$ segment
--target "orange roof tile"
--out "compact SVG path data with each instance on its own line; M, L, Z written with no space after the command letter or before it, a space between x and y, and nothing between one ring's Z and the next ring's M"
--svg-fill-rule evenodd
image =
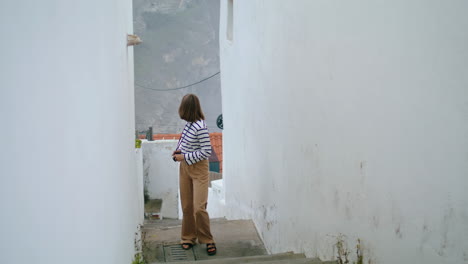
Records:
M179 140L180 136L180 134L157 134L153 135L153 140Z
M180 134L154 134L153 136L153 140L178 140L180 138ZM146 139L146 135L142 134L141 134L137 137L140 139Z

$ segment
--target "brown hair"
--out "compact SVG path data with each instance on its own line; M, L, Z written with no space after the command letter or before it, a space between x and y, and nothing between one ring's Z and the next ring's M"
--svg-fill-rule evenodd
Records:
M193 94L188 94L183 97L178 111L179 113L180 118L188 122L195 122L199 120L203 120L205 119L199 100L197 96Z

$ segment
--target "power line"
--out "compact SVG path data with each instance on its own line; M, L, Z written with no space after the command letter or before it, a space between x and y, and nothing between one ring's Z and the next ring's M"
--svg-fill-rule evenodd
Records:
M144 86L141 85L137 83L135 83L136 86L141 88L144 89L156 91L166 91L177 90L187 88L195 85L205 81L212 78L217 75L221 73L220 72L219 70L218 72L197 82L193 83L192 84L180 87L167 89L157 89L151 88Z

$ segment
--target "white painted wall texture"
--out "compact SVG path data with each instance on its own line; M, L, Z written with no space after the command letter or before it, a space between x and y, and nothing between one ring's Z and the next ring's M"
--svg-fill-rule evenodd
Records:
M144 198L144 179L143 158L143 150L140 148L136 148L135 151L136 174L137 182L137 193L139 209L138 213L139 217L138 223L144 223L144 214L145 210L144 205L145 207Z
M2 58L0 73L0 119L2 123L0 135L1 154L0 163L0 206L1 210L0 229L0 263L90 263L129 264L133 257L135 232L141 220L141 200L136 173L134 142L134 122L133 55L132 48L126 48L126 34L132 32L132 5L130 0L35 1L26 0L22 1L3 1L0 5L0 26Z
M226 40L227 0L222 0L220 36L224 129L224 172L228 218L253 218L270 252L281 252L291 250L326 259L333 259L337 234L345 235L348 248L354 253L357 238L361 239L366 263L444 263L468 263L468 95L468 1L370 1L320 1L298 0L293 3L278 0L260 1L233 1L233 42Z
M177 146L178 140L165 140L149 141L143 140L142 144L143 154L143 162L145 185L148 191L150 199L163 199L161 210L162 218L171 218L178 219L179 215L178 204L179 194L179 163L173 161L171 155Z
M162 199L161 214L163 218L182 219L183 214L180 202L179 177L179 169L180 163L172 160L171 155L177 146L178 140L162 140L150 141L142 140L142 145L143 161L142 172L145 183L150 199ZM207 209L211 218L220 218L225 217L225 205L222 181L212 181L212 188L209 188L208 201Z

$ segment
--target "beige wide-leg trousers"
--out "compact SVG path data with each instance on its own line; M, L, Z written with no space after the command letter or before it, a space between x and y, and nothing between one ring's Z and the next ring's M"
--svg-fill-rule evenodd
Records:
M209 180L209 164L208 160L203 160L189 166L185 161L180 162L180 178L179 182L180 188L181 203L183 214L181 237L181 243L188 243L195 244L196 240L201 244L214 243L213 237L210 230L210 222L208 213L206 209L207 205Z

